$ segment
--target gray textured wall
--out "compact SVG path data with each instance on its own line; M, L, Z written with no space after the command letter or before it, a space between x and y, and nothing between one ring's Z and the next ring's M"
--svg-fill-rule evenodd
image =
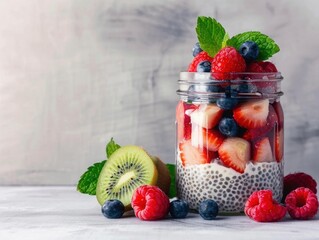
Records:
M191 49L196 39L194 28L197 15L207 15L215 17L222 23L231 35L248 30L259 30L273 37L281 47L281 51L273 60L285 77L283 88L285 94L282 99L286 116L286 171L306 171L319 179L318 169L319 127L318 98L319 64L318 60L319 38L319 0L293 0L261 1L248 0L184 1L171 0L159 1L110 1L100 0L90 1L68 0L44 1L40 0L18 1L2 0L0 4L0 174L0 185L13 184L74 184L82 172L89 164L104 159L104 145L112 136L121 144L136 144L144 146L149 152L158 155L167 162L174 162L174 110L177 99L175 91L179 71L184 70L191 59Z

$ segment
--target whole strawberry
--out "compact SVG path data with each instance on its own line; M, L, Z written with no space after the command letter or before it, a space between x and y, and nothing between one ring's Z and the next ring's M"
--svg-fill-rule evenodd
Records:
M132 197L131 204L133 208L136 217L140 218L142 220L156 220L163 219L168 213L170 204L168 196L159 188L155 186L146 185L142 185L135 190Z
M214 78L218 80L223 80L233 78L235 77L231 74L228 73L233 73L244 72L246 68L246 63L243 57L239 54L235 48L231 47L225 47L218 52L213 59L212 64L211 70L214 74Z

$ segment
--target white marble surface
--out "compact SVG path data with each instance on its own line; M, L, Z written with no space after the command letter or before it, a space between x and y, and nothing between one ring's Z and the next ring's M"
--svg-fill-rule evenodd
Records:
M45 1L41 0L0 0L0 176L0 185L26 185L75 184L82 172L91 164L105 159L104 144L113 136L121 145L132 144L142 145L151 153L159 156L166 162L174 162L174 111L177 98L175 93L178 73L186 68L192 57L191 49L196 39L194 28L198 14L216 17L225 27L231 35L248 30L259 30L273 37L281 47L281 51L273 60L284 76L282 101L285 112L286 142L285 146L286 172L303 171L310 173L319 181L318 149L319 145L319 113L318 109L319 69L319 0L226 0L197 1L189 0L167 0L155 1L139 0L129 1L95 0L86 1L72 0Z
M304 221L295 221L287 217L282 222L274 223L257 223L244 216L219 216L215 221L205 221L197 214L190 214L188 218L180 220L167 219L153 222L141 221L133 216L127 216L120 219L112 220L104 218L100 212L100 208L94 196L83 195L75 191L75 187L0 187L0 240L35 240L39 239L44 240L50 239L77 240L97 239L118 240L127 239L136 240L150 239L158 240L162 239L169 240L181 239L185 240L204 239L229 239L278 240L287 239L291 240L298 239L319 239L319 215L314 220Z

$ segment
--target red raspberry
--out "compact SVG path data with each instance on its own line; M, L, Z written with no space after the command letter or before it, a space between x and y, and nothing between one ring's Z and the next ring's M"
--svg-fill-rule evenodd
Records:
M317 188L316 190L317 185L316 181L309 175L305 173L301 172L296 172L298 173L290 174L284 177L284 182L283 199L285 199L288 194L292 191L300 187L303 187L308 188L313 192L316 194L317 192Z
M146 185L142 185L135 190L132 197L131 204L134 210L135 216L143 220L156 220L164 218L168 214L169 210L169 203L170 205L169 199L165 193L159 188L155 186Z
M212 58L207 54L208 53L203 51L201 52L195 57L193 59L191 63L188 68L188 72L197 72L197 66L200 62L205 61L210 61L210 62L214 59Z
M256 62L250 63L247 67L246 71L249 72L257 73L274 72L278 72L276 67L273 63L266 61L264 62Z
M266 61L264 62L254 62L250 63L247 67L246 72L257 73L261 73L278 72L277 69L273 63ZM262 82L258 82L254 83L260 90L261 91L267 91L274 92L276 88L276 82L260 81ZM250 75L249 77L252 79L262 79L263 76L261 75L255 74L257 75Z
M288 210L289 215L294 219L306 220L309 219L313 218L316 214L318 210L318 201L317 197L310 189L302 187L300 187L288 194L285 200L285 203Z
M212 64L212 70L210 70L214 73L213 77L219 80L234 78L235 77L230 74L226 74L224 73L244 72L246 68L246 64L244 58L239 54L235 48L231 47L225 47L219 51L213 59Z
M245 208L244 210L246 215L252 219L259 222L272 222L281 220L285 215L286 213L286 207L282 206L272 199L272 191L270 190L261 190L255 192L250 196L245 204Z

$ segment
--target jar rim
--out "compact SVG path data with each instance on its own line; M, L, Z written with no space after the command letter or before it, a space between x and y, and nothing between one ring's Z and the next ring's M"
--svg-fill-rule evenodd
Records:
M227 97L236 91L236 96L230 96L236 98L277 98L283 95L281 88L281 82L283 78L280 72L252 73L243 72L239 73L231 72L233 73L226 73L227 79L222 79L222 80L214 78L215 73L203 72L180 72L180 76L178 81L179 89L175 92L186 99L189 98L199 99L205 101L211 98Z
M221 81L226 82L235 83L239 83L244 81L245 83L250 82L270 81L274 81L278 82L283 80L283 75L282 77L281 72L265 72L261 73L245 72L234 72L226 73L227 77L227 79L217 79L213 76L221 73L203 72L180 72L179 81L191 82L195 81L196 83L200 82L203 83L207 82L208 83L220 83Z

